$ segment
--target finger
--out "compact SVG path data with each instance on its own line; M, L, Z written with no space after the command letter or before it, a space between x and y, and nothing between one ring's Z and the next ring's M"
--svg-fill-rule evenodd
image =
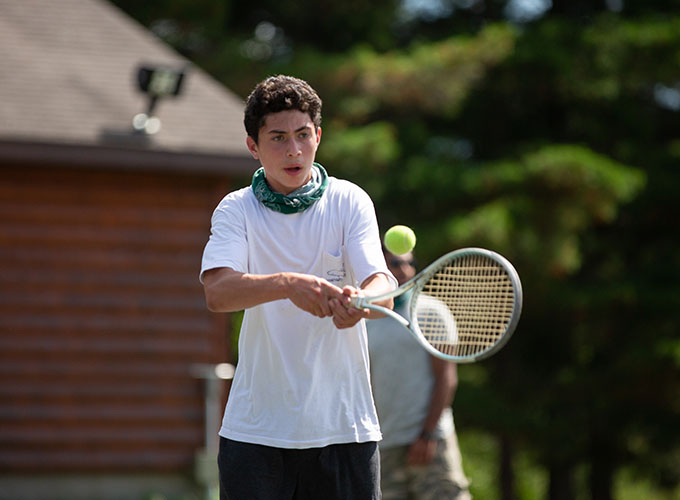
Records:
M333 313L329 304L329 300L321 300L318 307L321 313L321 317L325 317L333 315Z
M340 301L336 299L332 299L329 303L334 317L339 319L343 321L346 321L349 315L348 309L344 307Z
M348 304L352 299L353 298L362 295L360 291L355 288L351 286L345 286L342 290L343 300L347 302Z
M339 312L333 315L333 319L335 326L339 329L344 329L352 326L357 322L349 317L345 309L345 312Z
M326 287L322 289L324 294L329 298L341 298L343 294L343 289L340 288L335 285L331 284L333 283L326 282Z
M422 457L419 453L414 451L409 455L408 462L412 465L419 465L423 463L422 461Z
M345 309L345 316L349 322L350 321L351 321L355 323L360 320L364 316L361 311L362 310L352 307Z

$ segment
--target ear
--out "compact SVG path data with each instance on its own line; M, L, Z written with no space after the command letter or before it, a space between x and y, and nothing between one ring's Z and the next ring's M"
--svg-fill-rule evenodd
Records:
M257 144L253 138L247 135L246 142L247 147L254 159L259 159L258 151L258 147Z
M319 127L317 128L316 137L316 141L317 147L319 144L321 139L322 131L321 127Z

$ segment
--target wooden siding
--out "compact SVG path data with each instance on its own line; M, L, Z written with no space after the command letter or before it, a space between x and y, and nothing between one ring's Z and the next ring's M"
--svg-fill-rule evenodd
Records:
M196 450L203 446L204 432L203 382L192 377L190 367L195 363L215 363L229 361L226 316L207 313L198 276L202 249L209 232L210 215L219 198L227 191L226 183L214 177L123 172L27 168L0 168L0 469L6 472L176 471L191 468Z

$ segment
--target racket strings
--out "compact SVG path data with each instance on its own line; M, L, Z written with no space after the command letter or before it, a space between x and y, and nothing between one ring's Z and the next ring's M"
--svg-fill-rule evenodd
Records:
M483 255L470 254L459 257L436 271L424 285L416 300L415 309L418 327L428 342L439 351L447 355L459 357L473 357L493 347L505 333L511 320L515 304L515 293L513 284L505 268L493 259Z

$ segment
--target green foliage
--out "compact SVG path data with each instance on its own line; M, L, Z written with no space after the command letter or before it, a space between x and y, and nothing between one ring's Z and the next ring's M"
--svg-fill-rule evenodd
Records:
M400 155L399 146L395 140L396 130L389 122L373 122L367 125L348 128L337 128L329 127L331 131L327 140L323 135L323 150L319 155L319 160L325 164L332 165L334 171L342 171L345 176L354 179L362 179L361 183L362 187L378 196L384 191L384 184L376 174L389 171L389 166ZM370 166L369 175L365 175L368 166Z
M470 481L470 490L473 498L478 498L486 500L498 500L499 496L495 483L494 469L489 467L489 464L497 463L498 451L497 441L490 435L478 432L462 432L458 432L460 450L463 457L463 467L467 477Z
M453 116L473 86L483 78L488 68L503 60L513 50L515 35L514 31L505 25L490 25L474 37L455 36L433 44L414 43L408 50L379 53L367 47L360 47L351 58L338 68L334 78L334 84L341 87L353 100L362 99L365 104L349 107L361 111L347 117L353 121L365 121L372 113L388 111L398 115L405 114L412 119L419 114Z
M261 0L255 5L245 2L230 2L233 15L228 27L236 30L255 26L261 22L266 21L285 28L287 36L294 38L295 42L300 45L314 47L323 52L342 52L352 46L356 40L364 40L378 47L388 47L394 42L394 35L391 28L396 18L396 8L399 3L395 0L376 0L369 2L361 0L347 0L340 2L322 2L314 1L284 2L272 0Z

